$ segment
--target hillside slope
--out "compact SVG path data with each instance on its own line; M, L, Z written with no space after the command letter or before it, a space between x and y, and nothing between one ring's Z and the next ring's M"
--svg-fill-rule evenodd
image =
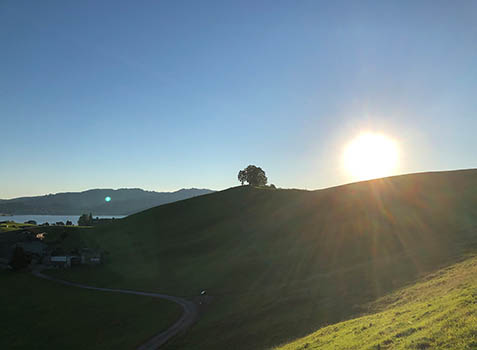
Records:
M325 327L308 336L281 347L275 350L327 349L353 350L370 349L447 349L460 350L477 349L477 258L472 258L466 261L441 270L412 286L403 289L379 300L371 305L372 314Z
M171 302L153 297L119 294L87 290L62 285L55 282L43 280L28 273L0 271L0 303L2 315L0 319L0 349L11 350L45 350L49 349L94 350L110 349L121 350L135 349L139 345L162 330L166 329L179 318L182 311L181 307Z
M78 215L91 212L95 215L127 215L160 205L214 192L206 189L192 189L183 189L173 192L163 192L145 191L141 189L96 189L79 192L59 193L33 197L23 197L0 201L0 213L8 213L14 215L30 214L67 215ZM104 202L107 196L111 198L111 202Z
M258 189L249 187L240 187L147 210L106 226L82 232L81 237L89 246L96 245L108 251L106 264L98 270L80 269L59 273L65 278L99 285L154 290L178 295L193 296L206 289L216 298L197 326L183 338L169 345L169 349L261 349L281 343L290 338L305 335L322 326L355 316L363 311L360 306L410 282L425 273L459 260L465 253L477 248L477 170L415 174L369 181L316 191Z

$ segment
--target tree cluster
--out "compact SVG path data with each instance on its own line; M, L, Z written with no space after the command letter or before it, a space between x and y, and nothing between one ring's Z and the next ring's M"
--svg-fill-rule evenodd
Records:
M257 167L253 165L250 165L244 169L239 171L238 175L238 179L241 183L243 185L246 181L249 185L254 186L262 186L266 185L268 180L264 171L259 167Z
M92 213L88 214L90 215L86 214L82 214L78 220L78 225L81 226L92 226L93 224L93 220Z

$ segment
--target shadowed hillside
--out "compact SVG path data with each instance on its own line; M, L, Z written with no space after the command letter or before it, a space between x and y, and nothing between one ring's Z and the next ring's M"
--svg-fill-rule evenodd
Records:
M64 278L100 285L153 290L188 296L197 295L201 289L207 289L216 298L199 323L184 337L169 344L169 349L261 349L282 343L288 339L305 335L323 325L337 322L363 312L362 305L410 282L423 274L461 259L466 253L477 248L477 170L416 174L380 179L316 191L278 190L240 187L147 210L111 224L81 233L81 238L90 245L97 245L108 251L106 264L98 270L80 269L59 273Z
M148 338L167 328L178 318L182 310L177 304L156 298L87 290L61 285L51 281L43 280L28 273L0 271L0 295L2 315L0 322L0 349L9 350L25 350L29 349L44 350L50 349L93 350L115 349L120 350L134 349Z

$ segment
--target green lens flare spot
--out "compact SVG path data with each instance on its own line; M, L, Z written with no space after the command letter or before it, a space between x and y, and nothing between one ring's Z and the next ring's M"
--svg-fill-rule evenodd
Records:
M105 197L105 201L108 202L112 201L111 200L111 198L112 197L109 196Z

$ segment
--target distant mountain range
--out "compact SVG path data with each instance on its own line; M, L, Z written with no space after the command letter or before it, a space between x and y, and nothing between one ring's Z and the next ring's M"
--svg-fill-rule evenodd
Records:
M140 189L94 189L81 192L72 192L52 194L41 196L16 198L7 200L0 200L0 213L15 215L79 215L90 212L94 215L128 215L134 213L160 205L177 201L214 192L208 189L200 189L193 188L189 189L183 189L173 192L161 192L147 191ZM107 196L111 199L106 201Z

